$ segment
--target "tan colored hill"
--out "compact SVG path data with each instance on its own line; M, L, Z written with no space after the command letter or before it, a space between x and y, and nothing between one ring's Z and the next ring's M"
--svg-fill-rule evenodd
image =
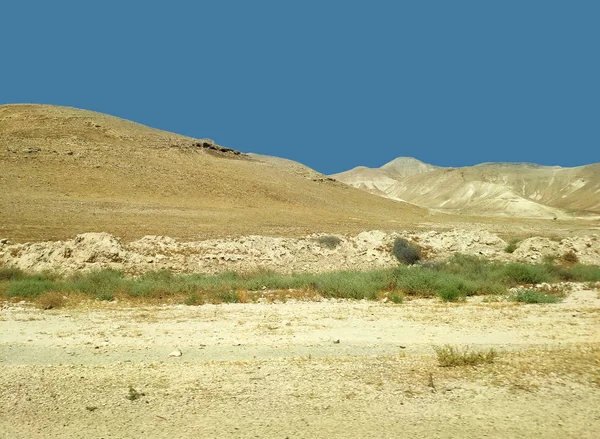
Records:
M551 167L532 164L508 163L488 163L464 168L440 168L409 158L399 158L379 168L357 168L331 176L348 184L388 198L405 201L432 209L458 214L534 218L567 218L580 215L600 214L600 163L591 165L572 168Z
M221 147L206 139L195 139L151 128L104 114L65 107L20 104L0 106L0 237L18 241L72 238L77 233L96 231L108 232L126 239L135 239L148 234L166 235L182 239L194 239L250 234L279 235L299 235L316 232L354 233L372 228L395 228L417 224L429 216L426 210L408 204L377 197L333 181L315 172L291 172L288 167Z

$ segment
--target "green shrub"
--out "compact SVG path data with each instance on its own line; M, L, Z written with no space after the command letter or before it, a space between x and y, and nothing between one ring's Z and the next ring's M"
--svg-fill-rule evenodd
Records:
M411 244L406 240L401 238L396 238L393 244L392 253L396 258L399 262L405 265L412 265L420 261L421 257L420 249L417 247Z
M453 278L448 282L439 283L437 294L444 301L454 301L463 300L467 296L474 295L477 290L477 285L471 282L465 281L459 278Z
M555 278L547 265L531 265L520 263L511 263L504 266L503 271L504 276L507 281L519 284L534 284L553 281Z
M507 246L506 246L504 250L506 253L510 253L512 254L517 248L520 241L519 239L511 239Z
M390 301L396 304L398 304L403 303L404 299L404 297L401 293L393 292L391 293L389 293L388 296L387 296Z
M239 299L236 291L230 290L226 291L220 291L216 293L216 298L217 296L218 301L225 303L235 303L239 302Z
M56 288L55 282L47 279L32 277L23 279L15 280L10 283L7 289L7 297L16 297L32 299L40 296L43 294Z
M547 303L556 303L561 301L563 298L557 295L548 294L547 292L541 291L534 289L522 289L513 294L510 298L512 300L518 302L530 304Z
M600 266L589 266L580 264L576 264L570 268L570 272L573 281L582 282L595 282L600 281Z
M118 270L105 270L93 271L86 273L78 273L67 280L64 285L65 289L91 295L108 297L111 294L113 298L116 292L124 287L127 282L123 278L123 273Z

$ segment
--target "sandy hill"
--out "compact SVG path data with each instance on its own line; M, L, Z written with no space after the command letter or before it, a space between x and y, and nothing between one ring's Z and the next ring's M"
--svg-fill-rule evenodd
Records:
M488 163L462 168L442 168L426 164L416 159L401 157L379 168L357 168L330 176L357 188L366 189L381 196L447 212L472 215L543 218L566 218L576 216L588 216L600 213L600 163L572 168L552 167L526 163Z
M134 239L149 234L166 235L183 239L193 239L249 234L295 235L317 232L351 233L374 228L395 228L417 223L429 215L425 209L378 197L333 181L307 168L302 172L263 157L253 157L222 147L207 139L195 139L155 129L100 113L65 107L20 104L0 106L0 237L18 241L69 238L80 232L105 231L126 239Z

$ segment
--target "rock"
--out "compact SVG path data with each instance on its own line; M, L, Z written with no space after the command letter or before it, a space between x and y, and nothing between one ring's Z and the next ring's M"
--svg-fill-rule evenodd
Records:
M167 356L172 357L181 357L182 355L182 351L179 349L177 349L173 351Z

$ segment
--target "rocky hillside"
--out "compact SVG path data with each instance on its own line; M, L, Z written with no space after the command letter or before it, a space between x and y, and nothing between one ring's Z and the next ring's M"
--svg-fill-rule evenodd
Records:
M600 163L572 168L516 163L489 163L459 168L440 168L409 158L398 158L378 169L360 167L330 176L356 188L364 189L381 196L451 213L474 215L543 218L567 218L575 216L587 216L600 214Z

